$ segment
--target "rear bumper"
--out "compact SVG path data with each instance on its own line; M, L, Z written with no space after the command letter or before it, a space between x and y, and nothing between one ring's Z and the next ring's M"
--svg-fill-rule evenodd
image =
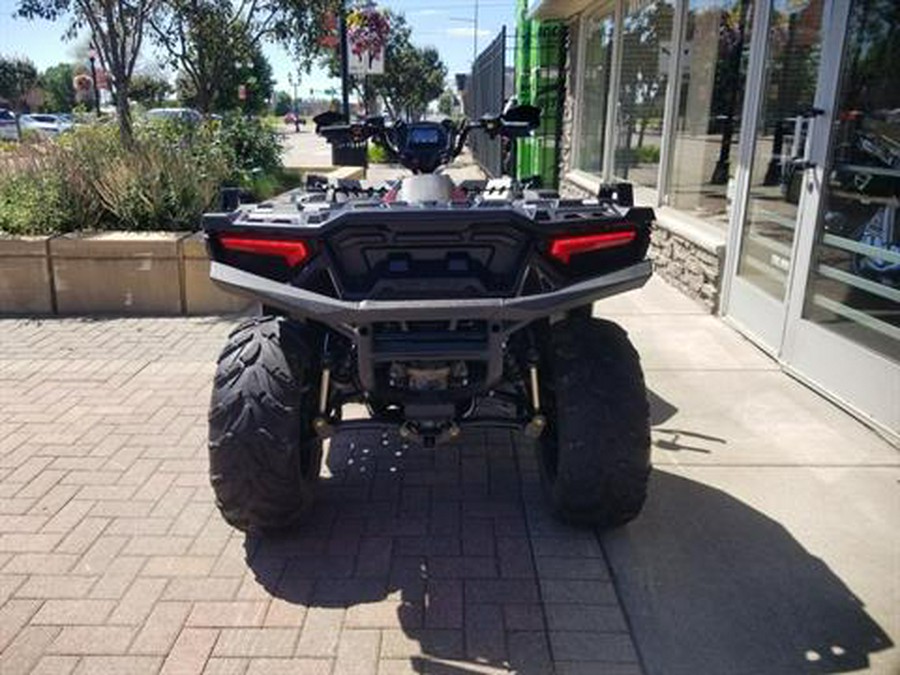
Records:
M214 261L210 270L211 279L226 290L246 295L265 304L279 309L296 318L314 320L346 336L355 345L359 382L364 391L378 390L376 371L378 364L407 360L419 361L455 359L482 362L486 368L484 378L473 388L484 392L501 380L504 366L503 348L510 335L530 322L569 310L612 295L641 287L652 274L651 262L646 261L548 293L510 298L382 301L366 300L357 302L343 301L278 282ZM413 342L407 345L407 353L381 352L374 336L374 325L380 322L455 321L483 320L488 327L483 343L461 345L458 350L446 344L434 349ZM457 392L470 396L475 391Z
M355 327L381 321L397 321L479 319L503 324L503 333L509 330L505 324L521 325L544 317L563 312L594 301L643 286L652 273L652 264L646 260L608 274L582 281L549 293L508 298L381 301L367 300L356 302L340 300L267 279L215 261L211 263L210 278L226 290L245 295L280 309L297 318L311 318L348 335L355 333Z

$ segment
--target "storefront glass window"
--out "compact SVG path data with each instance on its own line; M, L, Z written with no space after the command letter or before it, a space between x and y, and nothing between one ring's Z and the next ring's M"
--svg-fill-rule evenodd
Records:
M677 208L693 213L725 228L727 224L729 182L734 176L737 167L742 105L750 44L752 0L690 0L680 71L681 82L668 202Z
M657 186L668 69L671 55L671 37L674 14L673 2L664 1L628 0L622 28L622 60L617 105L616 146L613 172L620 178L651 187Z
M895 0L855 0L851 7L841 80L833 121L833 133L829 164L824 170L827 178L803 317L890 358L900 361L900 73L896 65L900 60L900 7Z
M608 12L590 17L584 24L585 31L583 85L581 96L578 148L578 168L594 174L600 174L602 170L604 148L603 143L606 120L607 102L612 61L614 26L614 16Z

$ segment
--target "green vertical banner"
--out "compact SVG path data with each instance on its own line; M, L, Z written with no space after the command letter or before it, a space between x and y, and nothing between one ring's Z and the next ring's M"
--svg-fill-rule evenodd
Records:
M529 0L517 0L517 29L515 45L516 96L519 103L534 105L542 110L542 122L532 138L519 139L517 149L517 179L539 176L544 187L557 187L559 180L558 172L559 154L558 142L562 115L565 82L566 26L559 22L543 22L528 19Z
M514 61L515 69L516 97L519 104L532 104L532 97L530 61L531 53L531 31L533 22L528 20L528 0L517 0L516 19L515 57ZM532 138L517 139L516 158L516 177L521 179L533 175L532 164L532 151L534 142Z

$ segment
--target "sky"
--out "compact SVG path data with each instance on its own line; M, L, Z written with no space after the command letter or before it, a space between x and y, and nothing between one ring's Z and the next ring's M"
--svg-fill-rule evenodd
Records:
M412 40L416 45L436 47L448 69L448 84L452 83L453 74L470 70L473 55L475 0L381 0L378 5L404 14L413 31ZM64 22L55 23L43 21L31 22L13 17L18 0L0 0L0 56L24 56L32 60L40 71L61 62L72 62L74 58L73 43L63 41ZM505 24L510 32L514 29L515 0L478 0L478 50L484 49ZM286 51L270 44L265 50L273 69L277 90L290 91L288 73L296 73L296 68ZM322 70L315 69L309 74L303 73L297 95L305 98L313 88L318 96L326 89L338 86L338 82L330 80ZM153 67L157 60L152 47L143 50L142 65Z

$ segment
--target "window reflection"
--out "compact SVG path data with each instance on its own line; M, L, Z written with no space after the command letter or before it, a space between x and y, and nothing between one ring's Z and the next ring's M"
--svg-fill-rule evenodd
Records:
M607 106L612 60L614 25L614 17L609 13L589 18L584 25L586 31L584 59L582 99L580 110L578 168L594 174L600 174L602 170Z
M617 106L617 141L613 172L620 178L653 187L657 186L664 107L672 45L671 40L674 10L671 2L647 2L643 0L630 0L627 4L622 30L622 61Z
M736 170L741 111L750 45L752 2L748 0L690 0L685 43L681 57L681 85L669 196L669 204L709 219L724 229L727 225L727 204L728 184Z
M820 54L822 6L821 0L798 3L791 0L773 0L771 10L765 77L760 114L756 124L754 155L750 170L749 196L741 242L738 274L779 301L785 298L788 274L792 261L792 249L797 219L803 170L798 163L802 161L810 117L808 113L813 108Z
M896 360L900 360L900 202L900 70L887 64L900 64L900 4L892 0L855 1L851 7L840 87L838 94L831 151L821 217L819 223L804 316Z

